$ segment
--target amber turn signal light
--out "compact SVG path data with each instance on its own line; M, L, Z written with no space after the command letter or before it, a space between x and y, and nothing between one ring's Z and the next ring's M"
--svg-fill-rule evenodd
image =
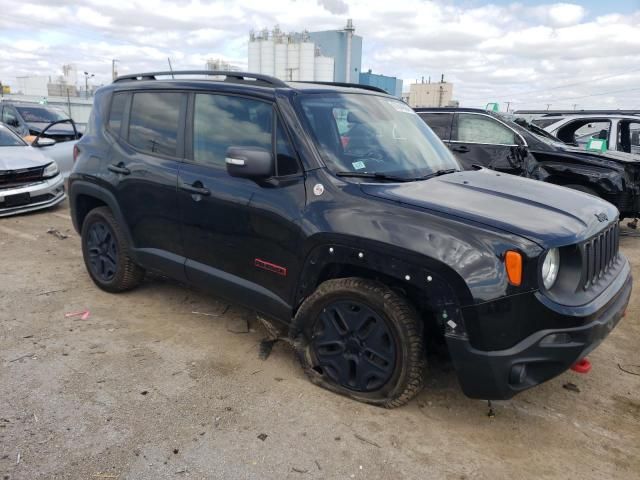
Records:
M522 282L522 256L519 252L513 251L507 251L505 254L505 259L504 259L509 282L512 285L516 286L520 286Z

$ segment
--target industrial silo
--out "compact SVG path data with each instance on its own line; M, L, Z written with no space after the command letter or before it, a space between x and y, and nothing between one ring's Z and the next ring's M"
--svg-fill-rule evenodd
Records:
M301 81L314 81L315 54L315 44L307 40L300 42L300 65L299 69Z
M319 55L314 58L315 65L314 80L324 82L334 82L334 58L325 56Z
M275 40L275 76L283 80L287 80L287 45L282 38L280 38Z
M300 44L294 40L296 39L290 37L287 47L287 59L286 76L286 80L292 81L296 81L300 79L299 73L300 63Z
M268 33L261 38L260 47L260 53L261 61L260 59L261 68L260 73L273 76L275 68L274 53L274 44L273 39L269 37Z
M254 73L261 73L260 49L261 51L260 41L255 39L257 38L252 34L249 41L248 48L248 71Z

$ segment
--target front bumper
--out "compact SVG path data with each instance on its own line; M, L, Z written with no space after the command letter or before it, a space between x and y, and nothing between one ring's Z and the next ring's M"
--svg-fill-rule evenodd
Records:
M59 203L66 198L63 175L59 174L52 178L16 187L5 189L0 188L0 217L12 215L50 207ZM20 198L20 204L14 204L16 198Z
M598 346L623 317L631 294L632 282L630 268L627 262L614 283L609 287L615 290L615 294L595 312L584 317L585 321L581 326L569 328L546 329L535 332L512 347L504 350L484 351L474 348L466 337L451 335L446 335L447 344L463 391L468 397L492 400L507 399L522 391L544 382L562 373ZM565 317L575 321L574 314L579 312L575 311L566 313Z

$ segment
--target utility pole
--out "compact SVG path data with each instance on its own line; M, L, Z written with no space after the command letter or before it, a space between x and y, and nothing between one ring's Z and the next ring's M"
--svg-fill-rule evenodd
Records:
M578 104L573 104L573 110L575 111Z
M89 98L88 84L88 80L89 78L93 78L95 75L85 71L84 73L85 79L85 98Z
M506 109L506 113L508 113L509 112L510 104L514 102L509 101L505 101L506 105L507 105Z
M115 80L117 77L117 75L116 64L120 61L116 59L112 59L112 80Z
M549 111L549 109L552 104L546 104L547 106L547 111Z

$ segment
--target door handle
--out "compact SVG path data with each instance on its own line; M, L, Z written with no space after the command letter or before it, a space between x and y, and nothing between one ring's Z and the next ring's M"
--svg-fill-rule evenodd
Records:
M123 162L121 162L117 164L112 164L107 167L112 172L124 175L128 175L131 173L129 169L125 167Z
M469 148L465 146L461 145L462 146L453 146L452 145L451 150L462 153L465 153L469 151Z
M209 189L203 186L203 185L200 181L196 181L193 185L185 184L181 184L181 189L195 195L209 196L211 193Z

